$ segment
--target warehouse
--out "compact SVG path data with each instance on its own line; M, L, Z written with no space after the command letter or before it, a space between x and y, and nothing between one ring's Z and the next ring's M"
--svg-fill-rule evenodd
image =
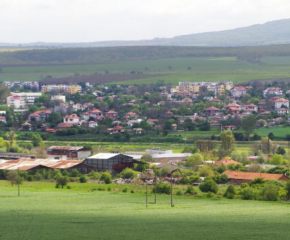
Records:
M4 160L0 160L0 170L6 170L11 171L16 170L25 171L43 169L52 169L50 170L56 169L70 171L73 169L77 169L80 172L84 174L91 172L94 168L95 167L89 166L81 161L77 160L62 160L40 159L19 159L17 160L12 160L8 161Z
M98 171L109 171L113 173L119 173L126 168L133 168L134 163L143 163L133 159L133 157L117 153L100 153L87 158L82 162L88 165L92 166Z
M66 146L52 146L47 149L47 154L49 155L64 156L62 155L67 156L67 159L83 159L91 155L91 151L84 148L85 147L80 147L74 146L76 147Z

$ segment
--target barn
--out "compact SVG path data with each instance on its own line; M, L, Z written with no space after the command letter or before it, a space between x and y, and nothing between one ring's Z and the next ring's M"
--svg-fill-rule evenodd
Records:
M119 173L126 168L133 168L134 163L142 163L142 162L135 160L130 156L117 153L99 153L97 154L87 158L83 161L83 163L94 167L97 171L109 171L112 173Z

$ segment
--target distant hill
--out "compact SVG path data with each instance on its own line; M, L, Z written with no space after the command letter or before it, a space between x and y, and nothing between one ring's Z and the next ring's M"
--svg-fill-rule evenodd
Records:
M26 44L21 44L22 47L31 47L35 46L50 47L104 47L127 46L217 46L221 47L226 46L256 46L263 45L286 44L290 44L290 19L284 19L251 26L229 30L215 32L211 32L178 36L171 38L156 38L151 40L129 41L108 41L84 43L46 43L42 42ZM19 46L19 44L2 43L0 46Z

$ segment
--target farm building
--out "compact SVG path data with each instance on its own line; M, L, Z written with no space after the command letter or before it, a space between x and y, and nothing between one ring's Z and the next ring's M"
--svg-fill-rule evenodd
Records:
M223 174L227 175L230 182L237 184L246 183L248 183L257 178L262 178L265 180L271 180L288 181L289 179L290 178L286 176L281 174L273 174L261 173L245 172L227 171L226 170Z
M91 172L95 168L93 167L88 165L78 160L61 160L41 159L20 159L16 160L10 160L8 161L4 160L0 160L0 170L6 170L11 171L16 170L25 171L43 169L54 169L65 170L69 171L73 169L76 169L83 174Z
M36 157L36 155L31 154L15 153L6 152L2 152L1 154L0 152L0 159L20 159L20 158L35 159Z
M64 155L67 156L67 159L83 159L91 155L91 151L84 148L85 147L80 147L62 146L52 146L47 149L47 154L50 155L56 155L60 156Z
M98 171L107 171L107 170L113 173L118 173L125 169L126 168L133 168L133 164L136 163L140 163L139 161L135 160L130 156L117 153L100 153L87 158L82 162L88 165L92 166Z
M125 153L137 160L141 159L141 158L144 154L148 154L151 155L155 162L162 163L178 162L186 159L192 155L191 153L173 153L172 150L153 149L147 149L146 152L129 152Z

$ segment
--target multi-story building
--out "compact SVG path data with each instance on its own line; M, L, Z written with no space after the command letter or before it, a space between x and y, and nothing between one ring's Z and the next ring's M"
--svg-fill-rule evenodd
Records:
M9 88L11 88L17 86L24 88L35 89L35 90L39 90L39 83L36 81L19 82L16 82L6 81L2 83Z
M14 106L14 108L23 108L27 106L35 104L34 103L36 98L40 97L42 93L38 92L22 92L20 93L11 93L11 96L7 97L7 104L10 108L10 106Z
M233 83L230 81L220 81L218 82L179 82L179 86L178 87L179 91L187 91L197 93L199 93L201 87L206 87L207 89L207 91L211 91L215 93L216 94L222 94L225 90L229 90L233 87Z
M58 91L59 92L61 91L66 92L70 94L74 94L82 91L82 87L79 85L70 85L61 84L57 85L43 85L41 88L41 90L43 93L46 92Z

